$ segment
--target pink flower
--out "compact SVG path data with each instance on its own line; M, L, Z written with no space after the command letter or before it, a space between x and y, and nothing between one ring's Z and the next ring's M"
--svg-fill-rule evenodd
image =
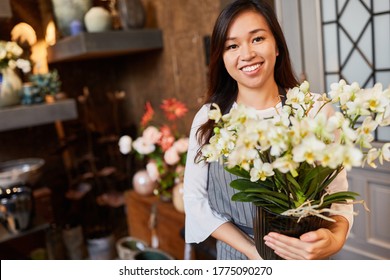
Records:
M187 152L188 148L188 143L189 139L187 138L179 138L173 145L173 146L177 151L177 152L181 154Z
M171 147L175 141L175 139L173 135L172 134L171 129L166 125L164 125L160 128L160 133L161 131L162 135L158 143L158 144L164 152L168 150Z
M155 151L156 148L154 144L152 144L147 141L142 137L138 137L133 143L133 148L140 154L144 154L142 155L149 154Z
M156 144L160 139L162 135L162 134L157 128L153 126L148 126L143 132L142 138L143 137L145 142L152 144Z
M157 165L155 161L152 160L147 163L146 168L148 174L152 181L156 181L160 179L160 176Z
M169 165L174 165L178 163L180 159L180 157L175 148L174 147L170 147L164 154L164 161Z

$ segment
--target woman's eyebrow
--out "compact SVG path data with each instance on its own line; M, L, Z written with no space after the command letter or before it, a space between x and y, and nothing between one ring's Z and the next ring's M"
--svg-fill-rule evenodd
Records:
M249 34L253 34L257 33L261 31L266 31L266 29L260 28L256 29L255 29L248 32ZM226 41L230 40L234 40L237 38L235 37L228 37L227 36Z

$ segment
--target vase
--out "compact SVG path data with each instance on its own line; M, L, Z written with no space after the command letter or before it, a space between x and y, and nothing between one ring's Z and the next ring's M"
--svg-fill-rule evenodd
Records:
M79 28L84 29L83 23L85 14L92 6L92 0L52 0L53 10L57 27L61 36L64 37L72 35L71 27L71 23L77 21L83 25Z
M132 181L134 191L139 194L143 196L148 196L152 195L154 190L156 187L156 182L152 180L145 169L144 169L137 171L134 175Z
M139 28L143 28L145 24L146 17L144 8L141 1L139 0L118 0L118 9L122 27L125 30Z
M184 213L184 209L183 192L183 184L184 183L180 182L173 187L172 192L172 201L175 208L178 212L183 213Z
M102 7L93 7L85 14L84 21L87 32L100 32L107 31L112 29L112 19L111 15L109 11Z
M319 229L323 225L324 219L316 216L310 216L303 218L298 222L298 218L294 217L277 214L271 212L262 207L256 206L253 224L254 226L254 238L257 251L264 260L281 260L282 258L275 254L272 249L264 244L264 236L271 232L275 232L297 238L307 232Z
M0 89L0 108L20 104L21 100L22 92L22 88L23 84L21 79L14 70L8 67L1 70Z

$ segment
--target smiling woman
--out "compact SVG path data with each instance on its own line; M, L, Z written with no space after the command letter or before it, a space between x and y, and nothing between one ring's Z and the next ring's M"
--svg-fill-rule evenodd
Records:
M271 6L260 0L237 0L226 6L217 19L214 28L211 40L208 93L207 100L194 118L191 130L184 182L184 198L186 217L186 242L199 243L211 235L217 239L217 259L261 259L253 240L253 226L254 208L248 203L230 200L236 192L229 184L239 177L228 173L221 164L215 162L205 163L201 161L202 149L210 140L216 145L231 147L223 141L230 137L223 137L214 143L212 135L224 132L214 128L213 123L208 120L212 104L217 104L222 114L228 113L233 106L248 106L264 119L273 117L285 100L287 90L299 85L293 73L284 36ZM343 246L348 230L352 224L352 215L347 214L343 216L332 216L337 222L325 230L320 229L301 236L300 239L272 233L266 236L268 246L279 256L286 259L326 258L335 253ZM330 190L346 190L348 186L345 173L337 177L337 184L329 185ZM353 213L347 205L347 213ZM309 254L311 250L316 254Z

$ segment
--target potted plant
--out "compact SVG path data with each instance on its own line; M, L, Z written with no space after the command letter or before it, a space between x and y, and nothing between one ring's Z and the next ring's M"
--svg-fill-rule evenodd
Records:
M34 74L30 75L29 78L30 81L37 90L39 96L42 103L45 100L50 103L50 102L54 102L55 96L60 92L61 84L60 78L57 70L55 69L46 73L42 73Z
M333 193L327 192L327 187L343 169L349 170L353 167L368 164L375 167L374 161L390 161L390 142L374 149L370 143L374 140L372 133L380 126L388 126L390 122L390 89L383 90L382 85L378 84L367 90L361 89L357 83L350 85L343 80L331 85L331 92L320 96L310 93L308 81L303 83L287 92L285 105L273 118L261 119L254 109L241 105L233 106L230 112L222 116L219 107L214 103L208 117L215 121L214 134L207 145L202 148L202 160L208 162L219 161L224 164L226 170L241 177L231 182L231 186L238 191L232 196L232 200L253 203L257 208L254 220L255 244L262 258L273 258L277 257L262 241L262 237L270 231L277 231L294 237L293 226L299 227L296 232L298 236L305 232L319 227L324 220L333 221L329 215L338 213L329 208L332 203L365 203L355 199L359 194L349 191ZM337 105L339 110L332 116L328 118L323 111L330 104ZM313 108L319 108L316 113Z
M160 107L166 120L160 119L152 123L154 118L155 112L149 101L146 103L144 116L143 114L140 125L140 135L134 141L127 135L122 136L119 142L121 153L127 154L133 151L138 159L145 164L145 170L139 170L148 175L148 179L143 176L136 181L148 182L151 181L157 183L149 185L154 188L153 193L162 199L171 200L172 196L172 188L183 179L186 158L188 146L188 137L179 133L177 126L176 121L184 116L188 110L185 104L173 98L163 100ZM137 186L133 179L133 186L136 191ZM139 173L134 174L134 178L139 178ZM144 193L140 190L139 193Z

